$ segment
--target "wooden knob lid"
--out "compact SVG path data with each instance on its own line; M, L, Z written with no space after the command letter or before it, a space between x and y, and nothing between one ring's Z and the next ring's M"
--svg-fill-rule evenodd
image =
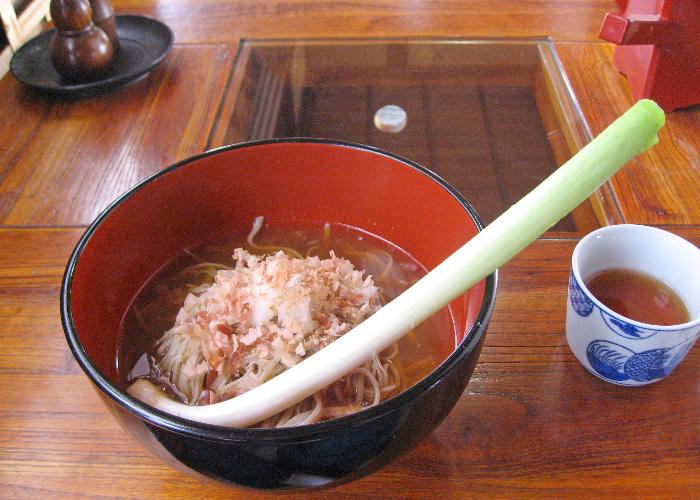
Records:
M93 26L92 15L92 10L88 0L52 0L50 3L50 12L55 25L58 32L73 32L86 30Z
M114 16L114 10L109 0L90 0L90 4L92 9L92 19L95 24L98 24L103 21L113 16Z
M116 20L113 8L109 0L89 0L92 8L92 21L107 34L112 44L115 54L120 45L116 28Z
M72 81L84 81L99 78L110 66L114 57L114 49L111 40L104 31L93 24L91 6L87 0L51 0L50 10L56 26L56 32L51 40L50 49L51 60L56 70L65 78Z

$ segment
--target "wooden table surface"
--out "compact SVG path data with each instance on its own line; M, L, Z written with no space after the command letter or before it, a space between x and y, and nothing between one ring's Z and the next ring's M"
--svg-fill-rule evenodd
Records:
M68 351L60 323L58 301L61 277L70 252L87 224L116 196L137 181L175 161L217 145L214 132L241 38L550 36L592 134L597 133L633 102L626 80L612 68L612 48L596 39L604 12L616 10L614 2L599 0L439 0L432 2L381 0L376 2L184 0L114 0L116 12L150 15L170 25L175 33L175 46L163 65L142 81L102 96L77 101L47 97L24 88L9 75L0 81L0 376L0 497L251 498L252 492L201 483L181 474L145 452L113 421ZM668 379L644 388L632 389L607 384L586 373L571 354L564 337L566 287L571 254L576 238L542 238L502 269L496 307L481 357L464 396L441 426L414 451L369 477L321 493L329 497L384 496L406 498L497 496L693 497L700 493L700 348L696 347ZM670 114L657 147L632 161L605 188L610 220L657 225L700 244L700 107Z

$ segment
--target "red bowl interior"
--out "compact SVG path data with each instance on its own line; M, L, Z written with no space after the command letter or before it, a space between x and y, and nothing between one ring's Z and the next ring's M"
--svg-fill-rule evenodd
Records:
M385 238L405 250L430 270L477 233L479 224L470 209L447 187L428 173L398 158L366 148L318 141L273 142L235 146L206 154L171 167L129 191L95 222L78 251L69 291L70 312L78 340L95 367L113 381L118 380L115 363L121 320L135 294L156 270L169 261L184 247L247 232L255 216L264 215L268 224L287 224L291 221L326 221L351 225ZM458 340L469 330L484 302L485 285L483 281L451 304Z

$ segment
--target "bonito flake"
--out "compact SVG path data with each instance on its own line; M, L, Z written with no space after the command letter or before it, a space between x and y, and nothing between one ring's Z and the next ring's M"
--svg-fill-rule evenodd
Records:
M293 258L281 251L269 256L257 256L239 248L234 251L235 268L218 271L213 284L199 294L189 293L177 315L175 324L158 342L158 361L161 372L173 383L189 404L208 404L231 398L252 389L327 345L350 330L381 307L379 291L371 277L354 268L351 262L330 252L330 258L307 257L303 259Z

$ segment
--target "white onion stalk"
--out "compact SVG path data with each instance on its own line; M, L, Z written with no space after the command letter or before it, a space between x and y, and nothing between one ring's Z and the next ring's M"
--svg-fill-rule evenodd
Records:
M537 187L418 282L352 330L315 354L267 382L235 398L205 406L190 406L171 400L157 387L145 380L138 380L127 389L131 395L156 408L183 418L210 424L234 427L246 427L278 413L334 382L367 360L375 353L383 350L517 254L593 193L597 188L633 157L658 142L657 133L666 121L663 112L653 101L642 99Z

